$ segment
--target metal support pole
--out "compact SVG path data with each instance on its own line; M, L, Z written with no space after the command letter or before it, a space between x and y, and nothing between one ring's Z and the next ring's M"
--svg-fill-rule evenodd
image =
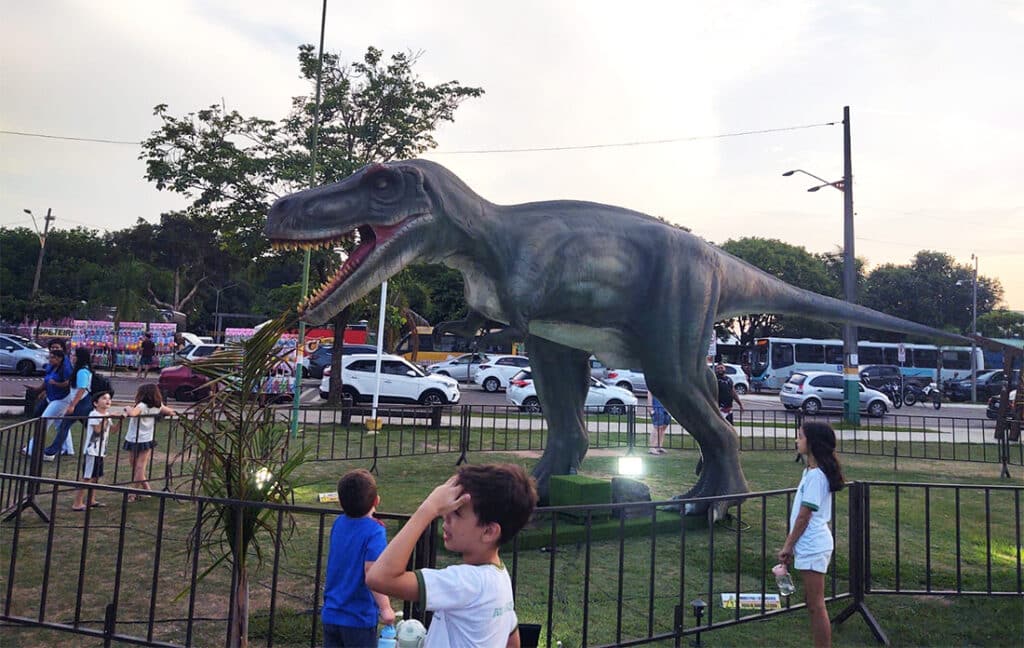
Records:
M856 303L856 272L854 247L853 194L851 147L851 127L849 105L843 108L844 142L844 171L843 182L844 204L844 299L850 303ZM843 330L844 378L844 421L849 424L860 425L860 387L859 380L857 342L857 327L844 323Z
M866 542L869 521L867 515L868 487L864 484L852 481L849 485L849 578L852 603L835 617L833 624L838 626L855 613L859 613L867 624L878 642L886 646L890 645L887 635L866 605L865 598L869 568L866 562L867 551Z
M971 366L971 403L977 402L977 363L976 359L977 347L977 290L978 268L978 258L974 253L970 256L974 262L974 267L972 285L972 323Z
M327 0L323 0L315 97L314 114L314 122L310 152L311 161L309 183L311 187L316 186L317 178L316 174L320 119L320 103L324 40L327 4ZM291 421L291 433L293 437L297 437L301 394L301 387L306 326L304 321L300 321L296 346L296 359L293 402ZM304 300L308 294L311 251L308 247L304 253L303 264L302 283L300 300Z

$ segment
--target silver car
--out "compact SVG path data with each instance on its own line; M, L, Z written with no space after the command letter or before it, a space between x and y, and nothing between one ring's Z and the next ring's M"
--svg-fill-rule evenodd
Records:
M844 379L842 374L827 372L795 372L782 387L779 396L782 403L786 409L802 409L807 415L814 415L823 410L843 411L844 405ZM865 412L870 416L881 417L892 407L891 401L881 392L867 388L860 384L860 411Z
M648 389L642 369L609 369L601 380L607 385L618 387L631 392L639 396L647 396Z
M48 362L48 351L30 339L17 335L3 333L0 337L0 371L16 371L25 376L29 376L37 372L45 372Z

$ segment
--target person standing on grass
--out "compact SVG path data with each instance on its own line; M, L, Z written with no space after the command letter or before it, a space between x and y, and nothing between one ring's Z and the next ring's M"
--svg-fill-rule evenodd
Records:
M153 383L145 383L138 388L134 406L124 408L125 415L131 417L123 446L124 450L128 451L132 472L132 483L135 487L147 490L151 490L147 477L149 462L156 443L154 438L156 418L159 415L173 416L176 412L171 408L163 404L162 395L157 385ZM128 495L128 502L134 502L142 496Z
M89 350L84 347L77 347L75 351L75 358L74 369L71 379L72 384L71 395L71 400L62 414L64 418L59 425L56 439L44 450L43 461L54 461L58 453L73 454L73 444L69 452L66 444L72 427L76 419L81 421L83 428L87 427L87 417L93 408L90 392L92 380L91 355Z
M668 427L671 421L671 416L661 403L652 393L651 396L651 421L653 428L653 432L649 444L650 445L649 454L656 455L666 454L666 451L663 446L664 438Z
M420 603L423 608L434 613L423 648L517 648L521 645L510 577L499 556L499 547L513 538L532 516L537 500L535 485L520 466L509 464L463 465L452 478L432 491L371 567L366 576L367 585L374 591ZM440 569L408 570L409 560L421 535L438 516L443 518L443 541L446 549L462 555L462 562Z
M800 571L805 590L805 599L810 618L813 643L817 647L831 646L831 625L824 597L825 577L833 550L833 540L829 525L832 514L832 493L842 489L845 482L840 463L835 451L836 439L834 431L827 423L805 422L798 433L797 450L806 457L806 465L793 502L790 518L790 531L778 556L780 562L787 565L792 558L795 569Z
M148 373L151 368L154 368L155 360L156 347L149 332L143 334L143 340L140 346L140 359L136 379L144 379L148 377Z
M371 648L377 644L376 635L378 620L385 625L394 625L396 616L388 597L370 590L365 583L365 575L387 545L385 526L373 516L380 501L374 476L363 468L346 472L338 482L337 492L343 512L334 522L331 530L321 619L323 628L324 648L366 646Z
M104 459L106 451L108 436L111 431L117 432L120 428L121 420L110 417L111 395L108 391L99 391L92 395L94 408L91 412L88 421L88 431L83 452L85 459L83 466L82 479L87 483L99 484L99 480L104 474ZM76 492L72 511L84 511L87 507L85 503L85 494L89 492L89 500L88 507L96 507L103 506L102 502L97 501L94 490L87 488L78 488Z
M51 344L48 359L48 364L42 385L34 390L39 392L41 397L35 413L37 418L43 418L47 429L58 426L60 416L66 411L68 405L71 401L70 384L72 369L67 363L65 354L59 344ZM34 439L30 438L28 443L22 450L22 454L31 455L34 444ZM68 436L63 448L66 454L73 454L73 444Z

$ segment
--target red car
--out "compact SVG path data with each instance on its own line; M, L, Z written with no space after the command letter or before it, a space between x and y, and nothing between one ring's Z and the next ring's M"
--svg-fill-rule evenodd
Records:
M210 391L208 387L201 387L207 382L207 378L193 371L190 367L183 365L178 365L164 368L159 375L158 386L165 398L173 398L179 401L196 401L207 397Z

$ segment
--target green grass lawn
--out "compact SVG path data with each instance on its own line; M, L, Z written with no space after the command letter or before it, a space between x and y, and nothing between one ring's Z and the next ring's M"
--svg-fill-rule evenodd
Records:
M788 515L785 496L747 501L734 518L710 529L686 528L675 512L657 511L655 532L583 543L560 544L555 551L504 549L503 557L516 578L519 621L546 625L549 596L552 602L552 644L581 645L586 600L586 644L607 644L671 631L675 604L686 602L686 628L695 626L688 602L699 596L713 605L713 621L725 621L733 612L720 607L721 592L759 591L784 537ZM152 498L127 507L123 526L118 495L101 493L108 507L91 511L87 537L82 514L70 512L71 492L40 497L43 508L55 513L52 527L27 514L19 530L17 564L12 582L12 614L40 615L40 582L49 563L49 585L43 617L48 621L102 628L104 606L111 602L115 581L119 581L118 632L144 635L152 609L156 640L183 643L186 636L190 596L178 598L194 569L188 545L196 513L192 504ZM993 588L1011 590L1018 588L1020 505L1007 491L964 490L958 500L946 489L921 490L903 486L899 493L900 525L895 525L896 488L875 486L871 500L872 586L879 589L896 588L897 571L903 589L956 588L956 550L959 541L961 584L965 590L986 588L990 555ZM266 643L270 605L276 606L274 645L308 645L314 623L314 592L321 583L326 538L337 506L317 503L317 493L334 491L338 477L350 468L370 466L374 439L353 428L345 435L307 430L304 442L315 449L348 447L360 460L308 462L302 469L295 504L314 508L296 515L294 532L279 550L266 546L266 565L251 578L251 637L259 644ZM1020 645L1024 632L1024 600L1016 598L869 595L868 604L895 645ZM410 514L427 493L451 474L458 453L450 453L451 430L428 431L420 425L376 438L382 512ZM891 457L843 456L848 480L1000 484L992 464L902 459L893 473ZM805 611L800 611L705 633L702 638L710 646L804 646L810 641ZM192 642L202 646L222 643L229 590L226 570L217 569L196 588ZM468 459L473 462L513 461L531 469L538 453L522 449L538 445L536 428L482 431ZM694 482L695 451L677 449L662 457L643 455L648 472L643 478L657 501L685 491ZM743 467L754 491L794 487L802 466L793 462L792 450L743 452ZM3 646L98 645L98 640L31 628L5 627ZM847 592L847 508L845 492L837 495L835 577L827 579L827 591ZM873 645L873 636L857 616L835 630L834 641L837 646ZM592 450L582 472L595 477L612 477L621 449ZM6 590L15 527L9 522L0 526L0 570ZM530 533L549 533L551 518L543 516ZM187 492L189 483L180 477L171 483L175 491ZM442 550L437 558L442 567L458 559ZM213 559L201 551L196 564L201 572ZM838 600L829 606L833 616L847 604ZM166 452L153 462L162 476ZM389 537L397 531L398 522L386 521ZM1001 482L1022 486L1019 469L1013 480ZM955 515L958 504L962 520L958 536ZM154 575L158 541L161 567ZM279 560L276 585L270 567ZM802 601L800 584L793 603ZM51 463L43 475L54 475Z

